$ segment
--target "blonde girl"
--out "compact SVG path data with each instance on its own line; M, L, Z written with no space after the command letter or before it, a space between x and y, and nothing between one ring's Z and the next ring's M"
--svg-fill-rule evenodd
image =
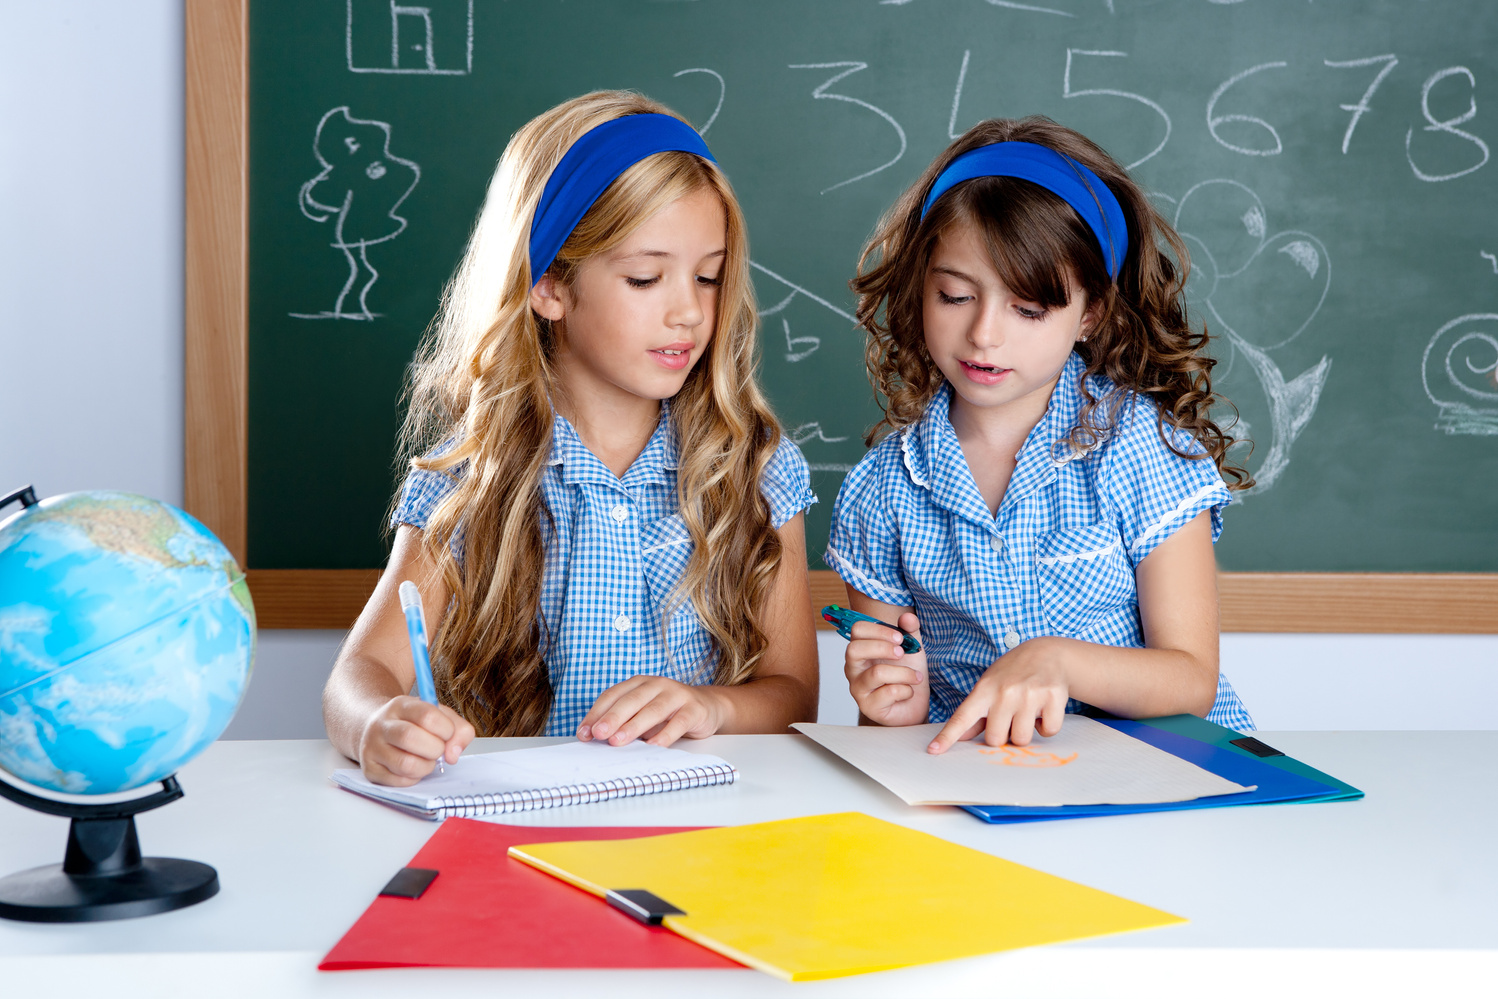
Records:
M622 744L641 737L659 745L720 732L775 732L814 715L818 688L802 515L813 499L801 453L780 433L754 378L756 321L743 216L727 180L689 124L636 93L599 91L567 102L533 119L514 135L500 160L466 252L417 360L403 442L410 470L393 511L395 539L389 565L338 658L323 698L329 737L377 783L411 784L480 735L570 735ZM427 612L440 707L410 697L414 675L396 588L406 578L418 583Z
M1232 439L1212 421L1207 336L1190 330L1183 304L1185 248L1123 169L1095 144L1046 118L983 121L950 145L882 220L860 264L858 318L868 334L867 365L886 414L869 441L881 440L848 476L837 499L827 560L845 580L853 608L918 635L924 648L906 655L894 630L871 622L855 625L844 663L852 692L867 720L886 725L946 722L929 747L936 754L985 728L988 744L1019 743L1059 731L1065 713L1086 703L1130 718L1191 712L1234 728L1253 724L1218 667L1218 613L1213 552L1230 486L1251 483L1227 458Z

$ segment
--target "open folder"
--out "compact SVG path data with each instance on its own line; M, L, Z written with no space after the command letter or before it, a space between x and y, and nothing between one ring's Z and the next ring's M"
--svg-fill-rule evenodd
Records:
M680 912L663 918L662 925L727 957L790 981L821 979L970 956L1021 947L1184 922L1183 918L916 831L857 813L840 813L624 840L528 843L510 847L511 855L598 896L643 889Z

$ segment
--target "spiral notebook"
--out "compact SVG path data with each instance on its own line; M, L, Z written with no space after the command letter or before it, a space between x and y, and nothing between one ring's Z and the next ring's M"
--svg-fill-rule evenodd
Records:
M336 785L406 812L430 819L508 813L735 782L738 770L719 757L635 742L619 748L600 742L575 742L513 751L467 755L408 788L372 784L358 769L337 769L330 777Z

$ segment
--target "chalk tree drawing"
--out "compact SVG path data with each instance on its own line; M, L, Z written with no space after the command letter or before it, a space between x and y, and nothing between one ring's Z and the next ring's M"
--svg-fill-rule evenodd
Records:
M333 239L330 245L345 256L350 271L330 310L313 313L290 313L295 318L373 320L377 314L371 312L366 298L380 275L368 258L368 247L396 238L407 226L407 220L395 213L420 180L420 168L415 162L393 155L389 149L391 127L385 122L352 118L346 105L328 111L318 123L312 149L323 169L301 187L297 202L303 214L319 224L333 220ZM351 309L347 302L363 270L368 275L357 295L357 309Z
M393 0L347 0L346 41L346 61L348 70L355 73L401 75L466 75L472 72L473 61L473 0L427 0L420 4L403 4Z
M1236 357L1242 357L1254 374L1267 402L1270 421L1269 440L1256 439L1256 447L1269 449L1253 471L1257 485L1237 495L1240 499L1269 489L1289 465L1292 446L1312 418L1332 365L1329 355L1288 381L1270 353L1298 339L1322 308L1330 285L1330 260L1324 245L1312 233L1290 230L1269 234L1268 212L1255 192L1237 181L1215 179L1199 183L1187 191L1176 206L1174 225L1191 250L1192 278L1187 291L1210 312L1214 333L1227 339ZM1245 421L1232 428L1237 437L1250 432Z
M1498 314L1468 314L1452 320L1441 327L1426 347L1422 360L1422 378L1427 395L1439 410L1435 428L1451 435L1498 435Z

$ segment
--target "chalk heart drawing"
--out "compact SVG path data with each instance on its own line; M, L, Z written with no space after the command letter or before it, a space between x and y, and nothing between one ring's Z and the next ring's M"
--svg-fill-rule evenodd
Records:
M1289 465L1292 446L1313 416L1331 368L1331 358L1324 355L1316 365L1287 380L1271 353L1302 336L1320 311L1330 287L1331 263L1324 245L1314 234L1295 230L1272 232L1267 209L1252 189L1232 180L1216 179L1196 184L1177 202L1174 225L1190 249L1192 266L1188 295L1207 309L1213 333L1226 339L1233 349L1233 360L1241 356L1255 376L1267 403L1270 429L1268 441L1256 436L1255 486L1237 495L1237 500L1269 489ZM1241 420L1231 429L1235 436L1250 436L1247 422Z
M332 223L332 247L344 256L350 272L329 311L289 314L296 318L370 321L378 316L369 309L368 295L380 275L368 258L368 247L394 239L407 227L407 219L395 214L421 178L418 164L389 152L391 128L387 123L353 118L347 106L330 109L318 123L312 150L322 169L301 187L297 200L303 215L317 223ZM362 273L366 277L351 306L350 299Z
M1498 436L1498 314L1469 314L1453 319L1441 327L1425 348L1422 363L1422 377L1426 393L1439 410L1435 428L1451 435Z
M980 754L990 758L989 762L998 765L1032 768L1048 768L1064 766L1077 759L1077 752L1063 756L1047 751L1038 750L1027 746L1006 745L1000 747L980 748Z

